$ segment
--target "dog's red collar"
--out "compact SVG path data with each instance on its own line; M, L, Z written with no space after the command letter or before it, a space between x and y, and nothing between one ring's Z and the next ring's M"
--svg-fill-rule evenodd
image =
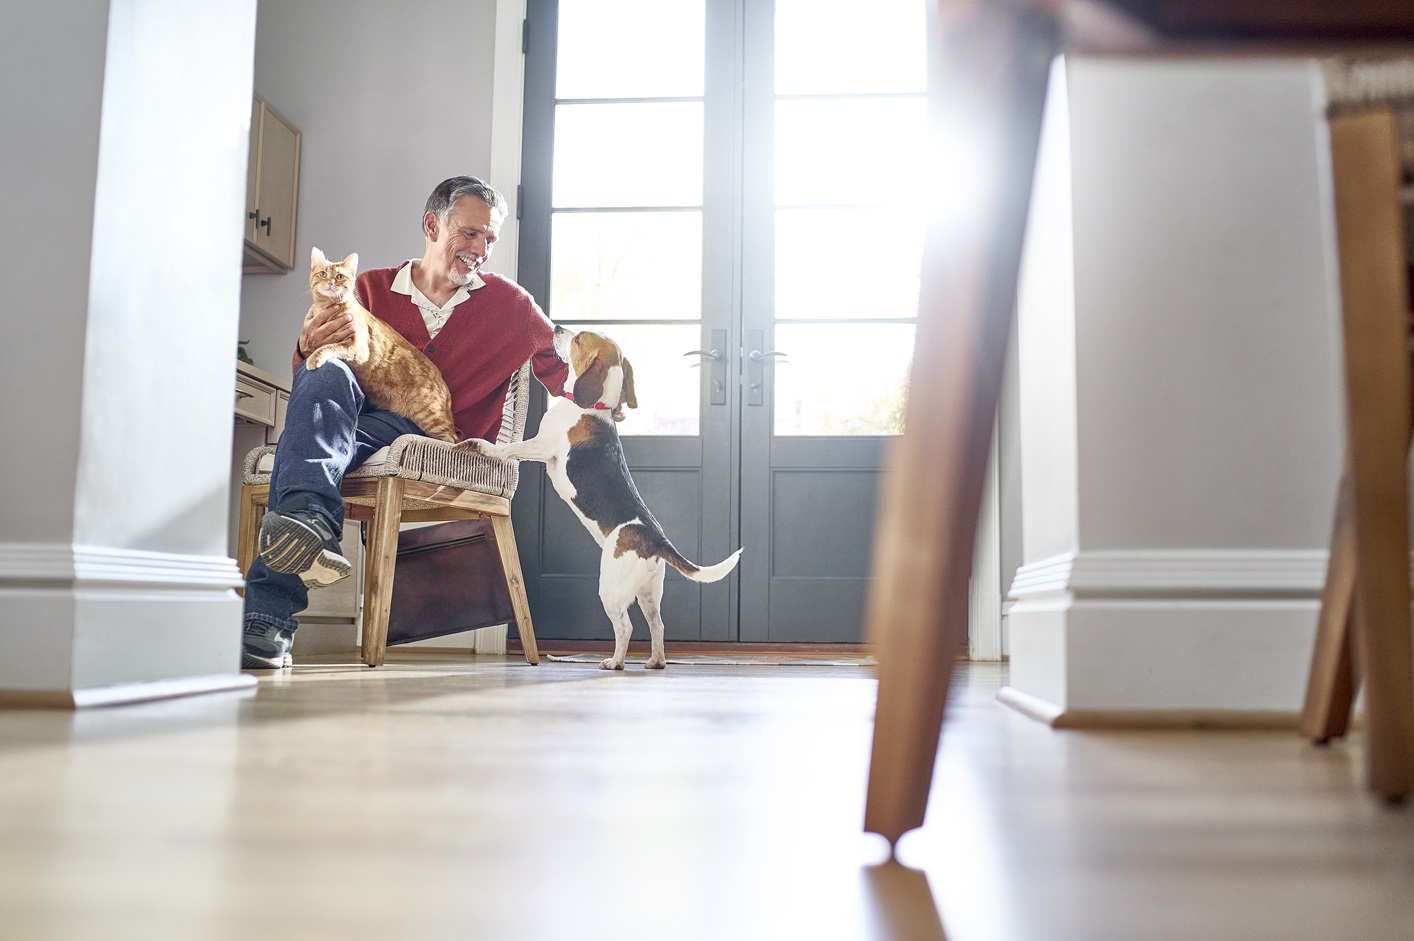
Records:
M598 410L609 410L608 406L601 402L596 402L591 406L580 406L583 407L591 407ZM572 402L576 402L571 391L566 390L564 394L565 398Z

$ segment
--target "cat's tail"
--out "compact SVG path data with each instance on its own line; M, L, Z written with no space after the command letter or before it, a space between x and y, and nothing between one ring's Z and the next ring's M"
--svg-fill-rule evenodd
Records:
M409 416L419 427L425 436L432 438L454 445L463 444L463 439L458 433L450 417L439 414L435 410L432 414L415 416Z

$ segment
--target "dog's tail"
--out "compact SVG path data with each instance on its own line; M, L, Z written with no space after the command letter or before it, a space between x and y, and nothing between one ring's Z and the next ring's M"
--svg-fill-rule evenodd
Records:
M712 583L720 580L733 570L744 548L738 549L722 562L710 567L701 567L688 560L675 550L665 554L665 560L687 578L702 583Z

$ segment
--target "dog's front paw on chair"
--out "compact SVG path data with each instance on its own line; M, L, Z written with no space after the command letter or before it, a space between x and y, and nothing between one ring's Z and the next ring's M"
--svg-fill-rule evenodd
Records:
M456 450L491 456L489 449L495 447L491 443L479 438L468 438L456 443L453 447Z

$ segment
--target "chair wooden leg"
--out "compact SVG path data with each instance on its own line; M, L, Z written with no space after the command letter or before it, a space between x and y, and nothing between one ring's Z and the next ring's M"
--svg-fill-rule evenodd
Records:
M1348 464L1341 481L1317 631L1300 726L1301 733L1320 745L1346 734L1357 683L1354 677L1351 634L1355 585L1355 545L1351 501L1352 483Z
M404 482L400 477L378 478L373 514L367 538L362 653L364 662L371 667L381 666L384 662L403 500Z
M940 16L949 26L935 46L938 56L934 92L980 124L973 128L997 147L995 194L978 218L982 229L959 240L937 219L928 236L905 433L893 441L886 462L876 535L866 627L878 658L878 696L864 826L892 842L923 823L953 661L966 633L972 556L1010 326L1049 68L1059 43L1051 11L1006 3L978 4L945 0Z
M495 536L510 595L525 659L532 665L539 665L539 655L513 529L511 517L496 515L491 517Z
M1366 692L1366 758L1368 787L1392 801L1414 792L1414 640L1411 636L1408 506L1408 452L1406 432L1410 426L1407 265L1403 226L1397 117L1390 109L1373 109L1330 118L1330 132L1340 270L1355 561L1355 647Z

